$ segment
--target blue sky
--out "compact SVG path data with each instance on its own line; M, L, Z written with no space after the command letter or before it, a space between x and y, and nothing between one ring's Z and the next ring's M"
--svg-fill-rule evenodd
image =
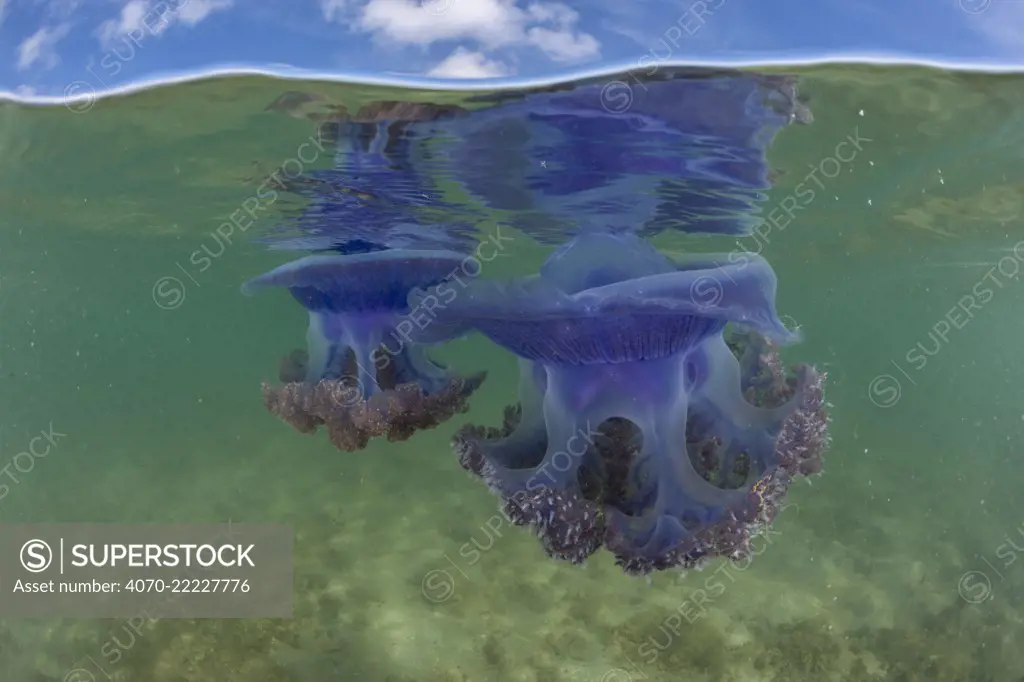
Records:
M528 0L0 0L0 90L27 96L61 97L67 91L99 91L142 81L229 66L244 66L288 73L296 69L357 78L462 79L499 78L520 82L619 66L687 61L772 61L834 57L889 57L963 64L1016 65L1024 61L1024 0Z

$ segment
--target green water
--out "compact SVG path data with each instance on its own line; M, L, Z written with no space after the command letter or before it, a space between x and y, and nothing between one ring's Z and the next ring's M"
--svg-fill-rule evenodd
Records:
M1024 468L1019 461L1024 415L1021 349L1024 292L1013 247L1024 239L1024 79L909 69L830 66L805 70L800 92L809 97L816 121L781 132L769 154L780 175L765 210L800 206L767 235L739 243L768 257L780 277L779 310L807 336L791 355L828 369L834 440L823 476L793 488L790 505L746 565L713 564L701 573L630 579L600 553L583 569L550 561L530 533L506 525L487 490L464 475L447 441L466 422L494 424L515 394L516 368L512 358L478 339L452 343L441 356L461 369L491 373L465 415L401 444L375 443L361 453L338 453L323 436L300 436L263 410L259 382L275 377L279 355L304 343L305 315L287 296L240 297L239 283L284 261L237 235L218 258L192 263L217 227L242 206L264 173L290 158L316 129L308 114L291 116L264 108L286 90L314 92L351 110L370 100L405 98L457 103L461 96L243 77L175 85L102 102L85 112L0 105L0 466L43 430L65 433L0 499L0 522L280 522L295 527L295 609L291 620L159 620L129 636L125 620L0 620L0 681L11 682L118 680L145 682L561 682L882 680L1016 682L1024 678L1024 567L1016 548L1024 548ZM548 251L515 234L505 257L488 264L488 277L534 272ZM655 242L667 252L733 250L736 240L662 235ZM261 218L269 223L286 204L283 198ZM309 167L330 167L332 154L324 152ZM862 141L836 152L851 135Z

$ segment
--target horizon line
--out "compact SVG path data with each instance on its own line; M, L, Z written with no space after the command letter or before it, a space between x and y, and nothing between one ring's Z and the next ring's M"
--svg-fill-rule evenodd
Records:
M86 80L76 80L66 85L63 95L26 95L7 90L0 90L0 102L34 106L65 105L123 96L157 88L230 76L261 76L283 80L300 80L444 92L489 92L547 87L576 81L597 79L629 74L642 70L652 76L662 69L768 69L833 65L856 66L892 66L915 67L955 72L1000 75L1024 74L1024 64L1017 65L975 62L951 62L895 55L850 53L823 57L779 59L684 60L644 63L637 59L593 69L532 78L507 77L476 79L443 79L391 71L379 74L318 71L278 64L262 66L229 62L194 70L153 73L150 77L99 90Z

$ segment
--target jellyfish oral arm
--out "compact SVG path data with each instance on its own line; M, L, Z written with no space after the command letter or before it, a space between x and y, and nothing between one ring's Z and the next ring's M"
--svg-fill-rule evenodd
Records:
M325 378L331 378L337 366L341 361L344 349L340 344L340 340L343 334L338 320L320 312L309 311L309 323L306 334L308 355L306 383L315 383Z
M307 382L314 383L345 371L344 367L346 352L351 349L356 364L355 377L347 378L356 379L364 397L372 395L378 391L375 368L379 350L394 328L396 317L394 313L347 315L333 312L311 311L307 337L309 360ZM400 340L389 339L388 345L402 344Z

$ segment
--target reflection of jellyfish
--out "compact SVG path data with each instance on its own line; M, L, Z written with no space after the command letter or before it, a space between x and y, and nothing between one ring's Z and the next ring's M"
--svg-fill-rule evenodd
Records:
M520 407L507 413L503 431L467 427L454 440L463 465L480 476L504 499L511 518L534 526L551 555L578 563L604 543L630 573L692 564L709 555L742 556L747 549L752 526L772 518L792 475L815 472L827 439L821 401L821 376L808 367L799 368L795 380L762 377L779 370L760 340L784 343L797 339L779 320L774 309L775 276L767 262L751 253L738 260L710 255L684 264L671 262L636 236L585 235L554 253L538 276L505 283L476 281L449 306L439 312L439 335L461 325L475 329L521 358ZM730 322L744 331L732 342L745 353L742 366L722 336Z
M391 250L344 255L314 255L283 265L243 285L244 294L269 286L286 287L308 312L307 353L292 353L282 367L283 387L263 386L267 408L301 431L308 432L324 423L337 447L347 450L364 448L370 436L386 435L393 440L407 439L416 429L433 427L465 408L465 399L475 390L484 377L461 378L432 362L422 344L412 338L415 327L407 301L411 290L439 284L452 276L466 258L459 253ZM304 366L303 376L297 376L296 365Z
M541 241L555 243L580 230L638 229L647 236L666 230L744 235L758 222L754 209L771 185L765 152L777 132L793 121L808 118L796 99L792 80L749 73L700 71L634 85L627 110L608 110L601 84L497 95L498 102L459 118L437 124L454 141L441 147L451 161L451 170L466 189L493 209L517 212L517 225Z
M355 253L392 248L421 249L469 249L473 244L475 228L466 221L465 208L446 201L435 185L440 175L423 140L433 135L432 122L463 115L465 111L456 106L393 101L378 101L367 104L352 116L345 111L337 112L319 129L336 145L335 160L331 169L307 169L302 176L288 181L284 189L310 200L298 216L275 228L261 239L273 250L300 250L326 252Z

